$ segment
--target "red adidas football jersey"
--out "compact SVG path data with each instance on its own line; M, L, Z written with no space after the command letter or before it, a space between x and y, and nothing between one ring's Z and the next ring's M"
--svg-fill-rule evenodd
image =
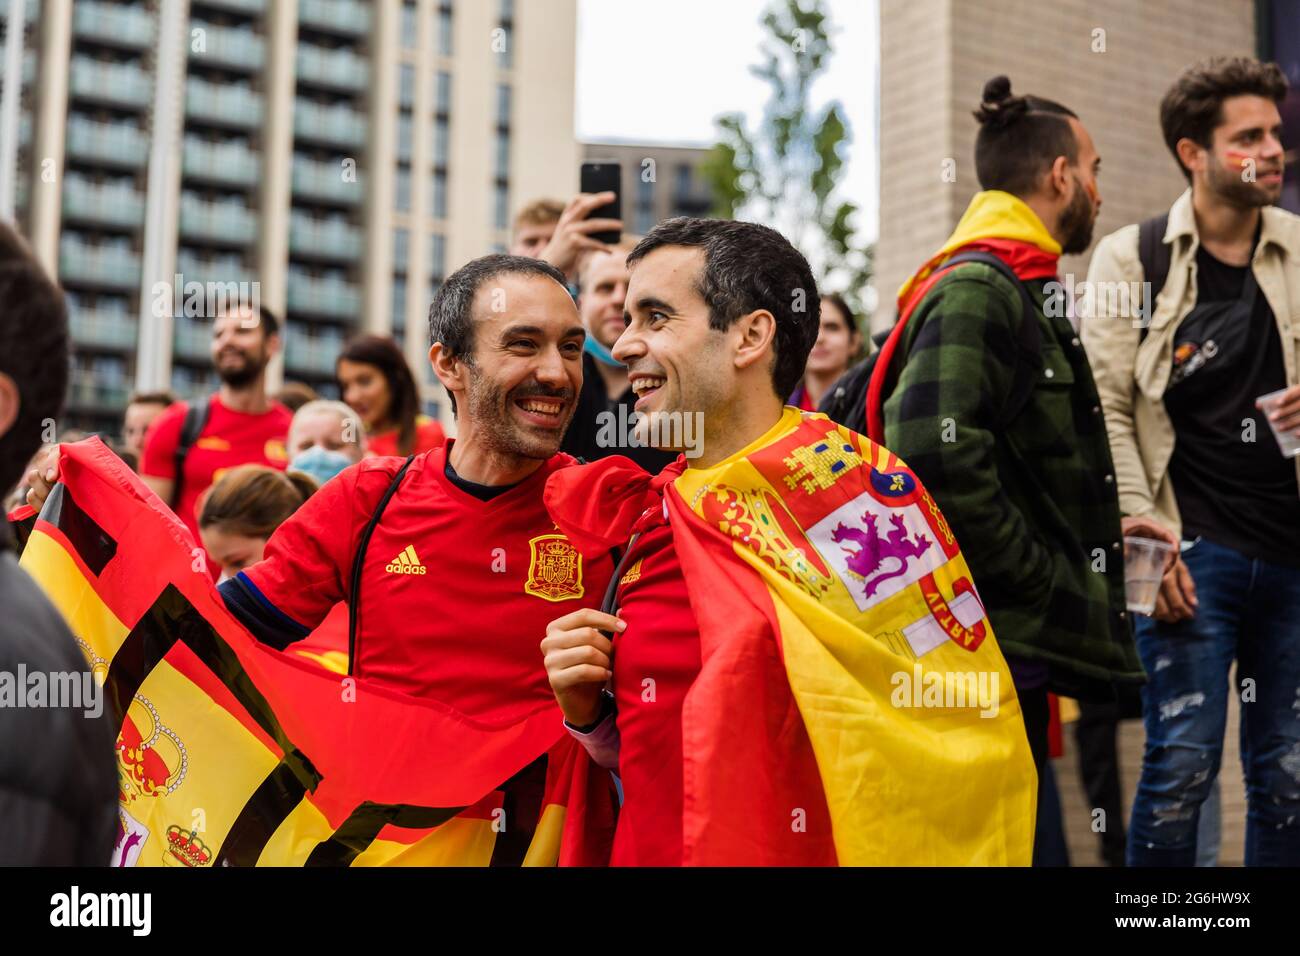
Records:
M553 700L539 646L550 621L583 606L599 606L612 571L612 560L586 561L551 520L541 498L546 480L555 470L576 464L568 455L556 455L523 482L489 501L479 500L451 483L443 471L450 444L415 457L370 539L363 563L354 674L369 681L440 701L480 720L510 720ZM233 579L248 592L252 603L236 612L262 640L283 646L317 627L337 602L348 600L353 559L362 532L404 460L370 457L331 480L279 528L267 544L265 558Z
M265 413L249 414L230 409L214 394L209 397L209 415L202 431L185 458L181 494L175 511L200 544L197 505L200 496L230 468L246 464L257 464L284 470L288 463L285 447L292 411L275 401ZM169 407L152 422L146 436L139 471L146 476L176 480L174 455L180 439L187 410L186 404L178 402Z

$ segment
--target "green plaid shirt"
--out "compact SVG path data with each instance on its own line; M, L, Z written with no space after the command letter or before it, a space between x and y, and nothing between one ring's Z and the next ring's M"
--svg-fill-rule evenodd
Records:
M1110 696L1109 684L1144 680L1125 606L1123 546L1116 483L1100 401L1081 341L1060 309L1047 309L1046 279L1027 282L1042 332L1042 354L1030 400L1005 428L999 424L1012 388L1023 300L1012 282L985 264L956 266L935 284L909 320L888 375L895 384L884 407L886 446L908 463L940 505L963 550L1004 654L1048 665L1050 689L1073 696Z

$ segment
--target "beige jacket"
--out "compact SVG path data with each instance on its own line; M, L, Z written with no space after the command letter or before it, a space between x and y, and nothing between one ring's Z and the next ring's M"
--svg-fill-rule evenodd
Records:
M1164 242L1172 245L1170 267L1145 339L1140 341L1142 268L1138 254L1138 224L1128 225L1101 240L1092 257L1081 307L1081 333L1101 399L1116 472L1121 509L1125 515L1152 515L1181 536L1181 522L1167 470L1176 438L1162 399L1172 368L1172 345L1177 327L1196 303L1195 255L1199 246L1190 188L1171 206ZM1261 235L1252 259L1253 274L1275 317L1281 340L1288 385L1300 383L1300 217L1275 207L1264 208ZM1225 477L1231 477L1231 462L1224 462ZM1297 474L1300 479L1300 458L1296 459ZM1256 440L1272 441L1267 433Z

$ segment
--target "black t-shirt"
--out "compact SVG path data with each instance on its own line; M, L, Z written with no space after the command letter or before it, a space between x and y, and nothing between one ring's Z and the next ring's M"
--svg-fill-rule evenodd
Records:
M1163 399L1177 435L1169 471L1182 520L1185 540L1201 536L1260 560L1300 567L1300 498L1294 461L1281 455L1263 412L1255 407L1257 397L1287 387L1282 345L1272 310L1251 276L1247 285L1249 266L1235 267L1219 261L1202 247L1197 252L1197 305L1178 327L1174 339L1174 369ZM1238 303L1253 291L1255 302L1248 315Z
M605 382L592 355L583 353L584 381L573 416L561 446L562 451L588 462L615 455L622 455L631 459L653 476L677 458L677 454L648 447L625 444L621 446L602 443L605 438L613 438L619 443L629 438L624 427L632 418L636 397L630 388L614 401L609 399ZM602 413L607 413L611 418L603 419Z

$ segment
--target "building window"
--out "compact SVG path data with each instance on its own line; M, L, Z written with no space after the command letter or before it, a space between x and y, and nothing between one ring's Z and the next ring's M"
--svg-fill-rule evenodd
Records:
M511 101L511 89L510 84L498 84L497 91L497 127L508 127L510 123Z
M440 0L438 9L439 39L439 54L445 56L453 55L452 31L453 27L453 13L451 0Z
M637 178L637 190L635 210L634 232L643 235L653 227L655 219L653 211L653 195L654 183L645 179L642 175Z
M445 237L437 233L431 233L429 237L430 241L430 277L428 294L431 301L445 278L445 262L446 258Z
M435 111L441 115L448 115L450 111L451 83L451 74L445 71L439 71L436 76L435 101Z
M394 190L394 206L397 211L410 212L411 196L411 171L409 165L399 163L396 175Z
M418 7L415 0L404 0L400 19L401 41L403 47L407 49L415 49L418 41Z
M406 273L408 267L409 253L409 230L402 228L395 228L393 234L393 267L395 271Z
M431 213L435 219L443 219L447 218L447 176L444 169L435 169L433 177L433 185L431 205Z
M394 274L392 282L392 326L394 337L401 343L405 327L407 299L407 279L405 275Z
M407 162L411 161L412 151L413 117L411 112L403 110L399 115L397 121L397 154L399 159Z
M414 104L415 82L415 67L404 63L399 65L399 105L404 108L412 108Z
M513 26L514 5L512 0L499 0L498 28L502 31L500 47L497 52L497 63L499 68L510 69L513 64L513 45L514 41Z
M494 189L494 227L502 231L509 227L508 212L509 201L507 183L497 182Z

